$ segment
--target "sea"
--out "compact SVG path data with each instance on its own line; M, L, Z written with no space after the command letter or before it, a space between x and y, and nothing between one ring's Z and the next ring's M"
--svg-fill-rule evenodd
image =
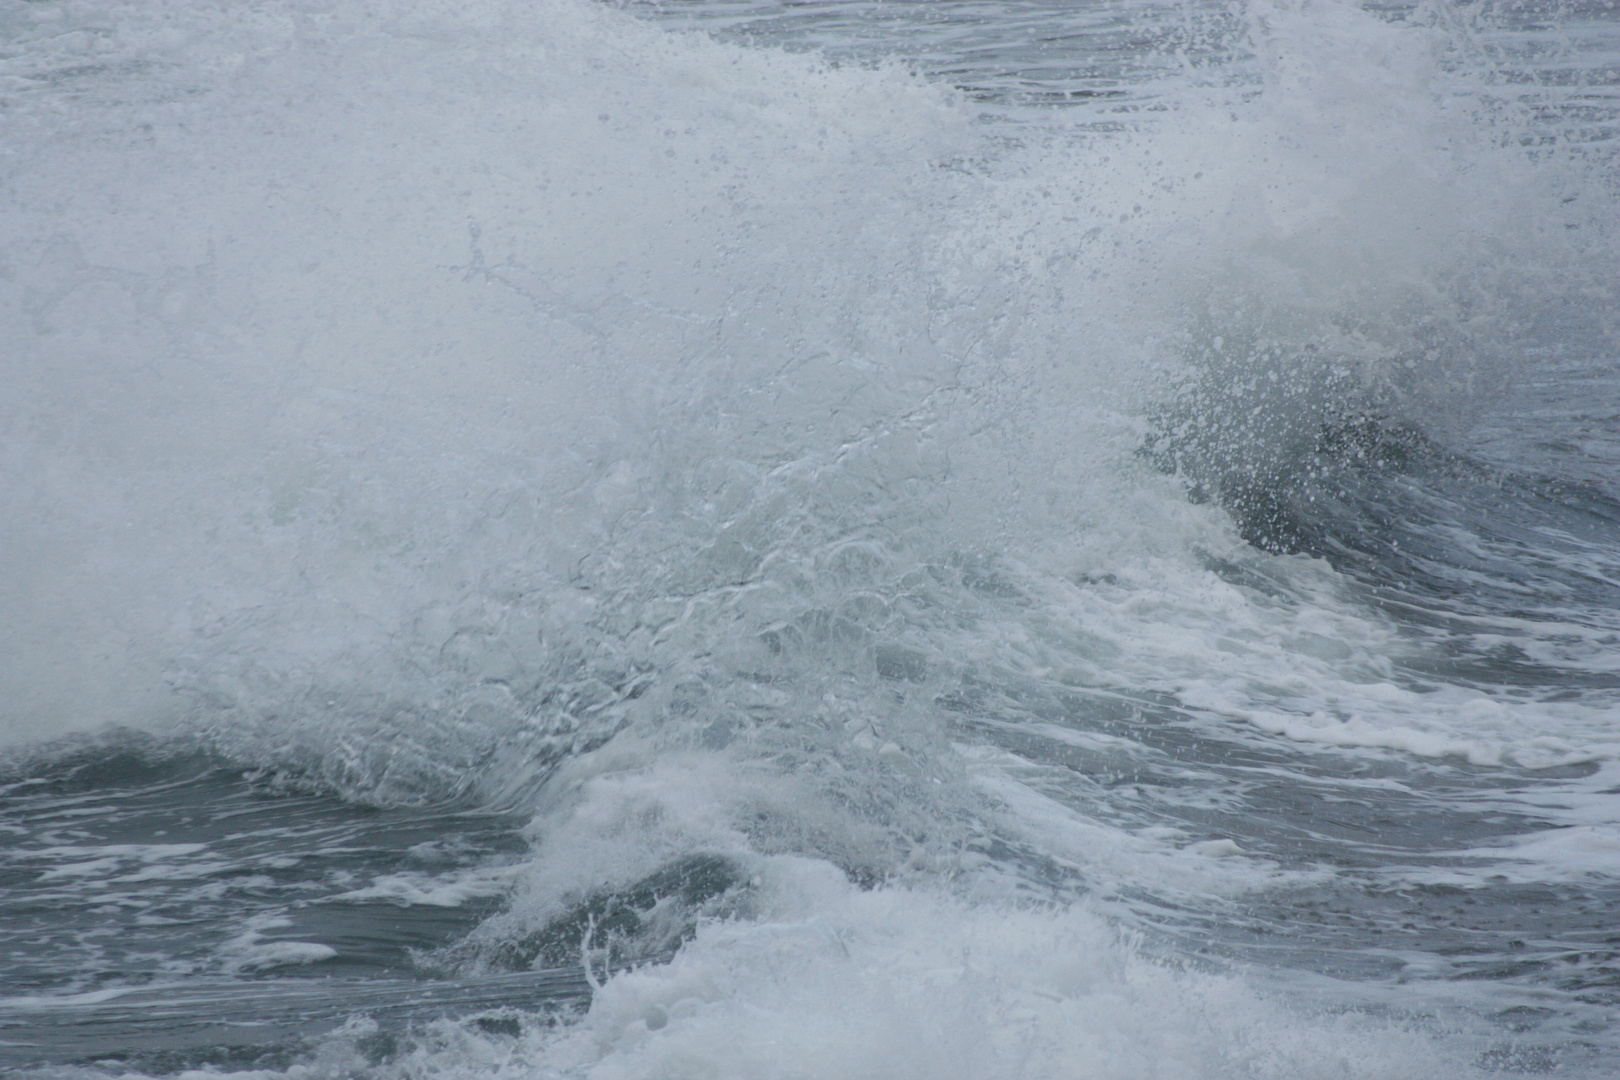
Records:
M11 1080L1015 1080L1620 1077L1620 9L1596 0L0 0L0 1075Z

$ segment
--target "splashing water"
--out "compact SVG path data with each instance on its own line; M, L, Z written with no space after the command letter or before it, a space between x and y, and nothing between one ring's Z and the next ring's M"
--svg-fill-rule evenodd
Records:
M439 2L0 5L0 373L0 641L1 1062L24 1075L1025 1076L1444 1076L1614 1069L1620 568L1614 213L1620 23L1609 7L1112 4Z

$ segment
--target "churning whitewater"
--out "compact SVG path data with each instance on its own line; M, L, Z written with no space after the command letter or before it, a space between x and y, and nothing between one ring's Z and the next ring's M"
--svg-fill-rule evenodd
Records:
M1620 19L1611 0L1524 2L772 0L0 0L0 1074L42 1078L1055 1078L1613 1076L1620 1068Z

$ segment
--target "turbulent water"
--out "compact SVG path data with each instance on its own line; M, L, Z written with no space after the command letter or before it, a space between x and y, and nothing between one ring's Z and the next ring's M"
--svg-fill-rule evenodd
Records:
M2 0L0 38L0 1072L19 1077L1113 1078L1620 1075L1620 13L1611 0L1358 6L1333 0L908 0L587 2L576 0Z

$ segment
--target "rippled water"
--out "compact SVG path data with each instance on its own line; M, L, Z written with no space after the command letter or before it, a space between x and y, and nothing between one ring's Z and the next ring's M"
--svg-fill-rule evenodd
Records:
M0 1069L14 1075L1062 1077L1612 1075L1620 1058L1620 353L1614 290L1620 21L1612 6L854 2L90 4L44 0L0 6L0 801Z

